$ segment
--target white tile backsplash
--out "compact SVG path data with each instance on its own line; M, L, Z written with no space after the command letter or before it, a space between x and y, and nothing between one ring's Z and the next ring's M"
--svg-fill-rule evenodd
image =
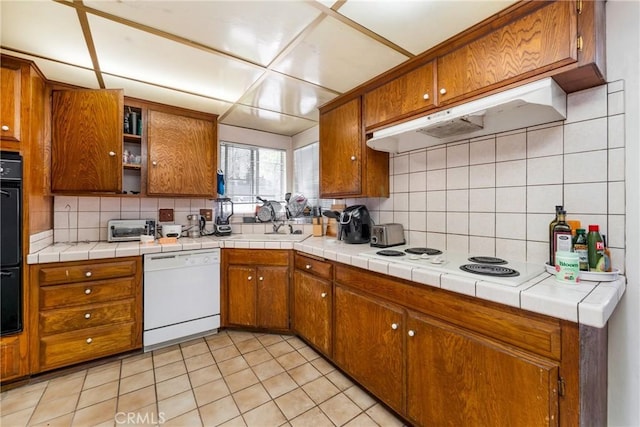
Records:
M547 215L555 210L555 205L562 204L563 196L563 185L541 185L539 186L528 186L526 192L526 211L529 213L538 213Z
M607 147L607 125L608 119L606 117L564 125L564 153L570 153L606 149Z
M469 159L470 164L473 165L488 163L495 163L496 157L496 137L492 137L489 139L475 141L470 144Z
M527 187L522 186L518 187L503 187L495 189L495 212L525 213L527 209L527 196L528 192Z
M526 160L515 160L496 163L496 187L513 186L523 186L527 184L527 177L526 173L527 169L527 165Z
M393 158L394 175L397 175L401 174L405 174L409 172L409 156L406 154L402 155L399 155Z
M496 188L483 188L481 189L473 189L469 190L469 211L474 212L496 212Z
M564 204L565 208L569 214L607 214L607 182L601 182L599 183L587 183L565 184Z
M121 212L121 198L117 197L101 197L100 204L101 202L101 212Z
M460 144L452 144L447 146L447 157L446 162L447 168L451 168L461 166L465 166L469 165L469 143L462 143Z
M426 210L435 211L446 211L446 191L426 191L427 198L426 203Z
M527 158L557 155L563 153L563 126L554 126L552 127L527 132Z
M524 131L519 133L499 134L496 138L496 161L505 161L522 159L526 158L527 135Z
M614 115L621 114L625 112L624 103L624 92L620 91L618 92L610 93L608 96L608 115Z
M447 214L447 233L460 234L469 235L469 213L452 213Z
M100 212L100 197L78 197L78 211L83 212Z
M417 172L426 171L427 159L427 153L426 149L422 150L419 150L409 153L409 172Z
M393 190L395 193L404 192L408 192L409 190L409 174L401 174L399 175L395 175L394 177Z
M600 150L564 155L564 183L570 183L599 182L607 182L607 150Z
M555 184L562 184L563 176L563 156L559 155L555 156L527 159L527 184L530 185Z
M567 116L566 123L570 123L580 121L607 116L607 85L600 86L577 92L572 93L567 95Z
M427 149L427 170L443 169L447 167L446 158L447 151L445 147L440 147L433 149Z
M496 237L502 238L521 239L526 239L526 214L502 213L496 213Z
M495 163L489 163L487 164L474 165L469 167L469 188L478 188L495 187L496 178L495 173Z
M409 191L413 192L417 192L426 191L427 183L427 171L421 172L409 173Z
M446 169L441 169L439 170L427 171L427 191L438 190L442 190L446 189Z
M447 199L447 211L452 212L467 212L469 209L469 190L449 190L446 195Z
M608 148L617 148L625 146L625 132L624 127L625 115L621 114L621 115L612 116L608 117Z
M446 182L446 187L448 190L455 189L464 189L469 188L469 169L468 165L463 167L456 167L447 169Z
M608 150L608 181L623 181L625 178L625 148L617 148Z

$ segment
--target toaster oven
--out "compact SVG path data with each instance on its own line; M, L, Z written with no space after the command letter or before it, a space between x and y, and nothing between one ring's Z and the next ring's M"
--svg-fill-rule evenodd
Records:
M138 220L121 219L117 220L108 220L108 242L115 242L139 241L141 235L148 235L156 237L156 220L150 220L140 219Z

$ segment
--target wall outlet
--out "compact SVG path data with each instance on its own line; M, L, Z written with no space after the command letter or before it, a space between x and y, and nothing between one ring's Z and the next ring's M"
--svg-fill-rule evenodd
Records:
M213 220L212 215L212 209L200 209L200 215L202 215L205 219L207 221L211 221Z
M159 209L159 222L174 222L174 210L172 209Z

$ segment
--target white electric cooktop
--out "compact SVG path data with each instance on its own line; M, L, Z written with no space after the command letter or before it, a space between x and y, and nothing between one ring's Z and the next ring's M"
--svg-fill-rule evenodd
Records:
M366 251L358 254L363 257L408 265L414 267L423 267L441 272L515 287L539 275L545 271L544 265L512 261L482 254L472 254L448 251L444 251L434 248L415 247L410 245L403 245L386 248L375 248L371 247Z

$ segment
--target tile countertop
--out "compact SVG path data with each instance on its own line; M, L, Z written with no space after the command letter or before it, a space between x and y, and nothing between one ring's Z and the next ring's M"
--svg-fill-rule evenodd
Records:
M58 243L28 255L27 264L73 261L141 255L151 253L217 248L291 249L372 271L459 293L598 328L603 328L626 290L626 279L623 275L610 282L593 282L587 281L577 284L567 284L556 281L554 277L546 272L516 287L505 286L486 280L475 280L453 274L442 273L428 268L415 267L358 256L366 245L352 245L326 237L309 237L299 242L285 241L259 241L238 239L237 234L233 239L222 237L180 238L177 244L162 245L158 244L141 244L137 242L112 243L102 242L74 243L70 244Z

